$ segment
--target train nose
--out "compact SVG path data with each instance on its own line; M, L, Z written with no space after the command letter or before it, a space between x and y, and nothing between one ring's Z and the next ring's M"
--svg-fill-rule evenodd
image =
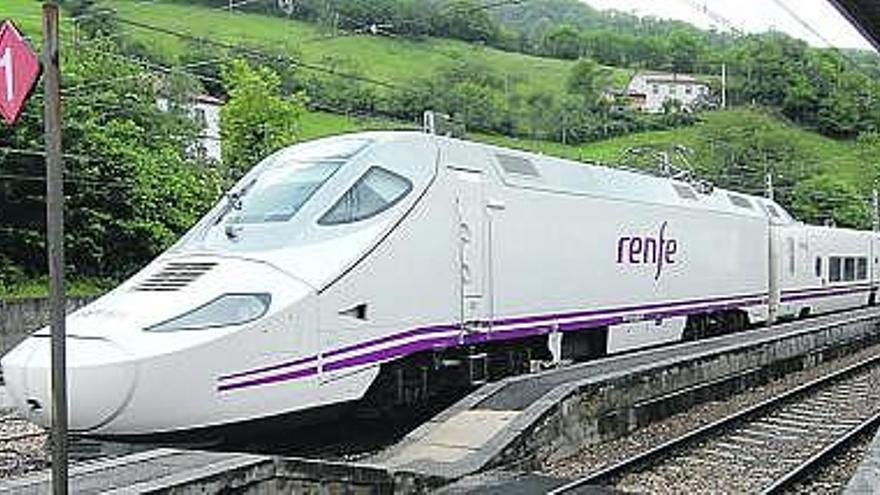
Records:
M131 356L117 344L102 338L67 338L67 371L69 426L71 430L84 431L92 430L110 421L125 407L135 387L137 368ZM44 337L31 337L7 354L2 361L3 375L7 390L16 407L31 421L47 427L52 421L51 364L50 338Z

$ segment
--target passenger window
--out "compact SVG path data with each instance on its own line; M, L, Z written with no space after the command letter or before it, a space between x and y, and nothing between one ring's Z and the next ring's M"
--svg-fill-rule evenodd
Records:
M408 194L412 188L412 183L407 179L397 174L380 167L372 167L340 198L332 208L319 219L318 224L323 225L336 225L357 222L374 216L391 207Z
M822 258L820 257L816 257L815 262L815 275L817 278L822 276Z
M829 267L829 280L832 282L837 282L841 280L841 258L837 257L831 257Z
M844 281L851 281L855 280L855 258L849 257L844 259Z
M862 257L857 259L857 280L867 280L868 276L867 275L868 270L867 267L868 261L866 257Z
M789 274L794 277L795 274L796 267L795 254L795 246L794 239L789 237L787 240L788 262L789 268Z

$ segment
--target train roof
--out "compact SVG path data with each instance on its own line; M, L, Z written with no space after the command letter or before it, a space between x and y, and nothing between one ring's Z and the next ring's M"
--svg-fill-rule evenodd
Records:
M506 185L519 188L611 198L655 204L664 204L692 209L702 209L748 217L770 218L774 223L781 224L796 223L790 214L776 202L765 198L715 187L707 191L689 182L651 175L644 172L615 168L594 163L585 163L509 148L410 131L384 131L360 133L378 141L409 139L437 139L441 146L458 149L458 153L472 155L472 163L491 164Z

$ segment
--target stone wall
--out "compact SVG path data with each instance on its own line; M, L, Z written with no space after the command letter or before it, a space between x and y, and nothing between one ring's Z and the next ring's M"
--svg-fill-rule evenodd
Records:
M0 355L4 354L12 348L32 332L48 324L49 316L49 302L47 298L21 298L4 300L0 299ZM87 304L97 297L89 296L87 297L70 297L67 301L67 311L71 312Z

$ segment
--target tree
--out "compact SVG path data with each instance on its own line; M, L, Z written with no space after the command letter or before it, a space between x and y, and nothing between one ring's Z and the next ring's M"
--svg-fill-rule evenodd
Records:
M609 71L595 62L594 60L586 57L582 57L570 68L566 84L566 88L569 93L583 96L588 105L593 105L609 83Z
M67 90L63 106L65 127L64 140L66 183L66 246L69 273L74 277L118 278L126 276L167 247L201 215L215 198L218 182L212 169L188 155L187 150L197 141L198 129L186 110L186 102L193 96L190 84L181 82L169 84L167 79L145 71L139 64L125 59L119 48L119 39L98 36L81 45L81 49L65 51L62 66ZM40 181L0 181L0 261L18 268L1 270L7 275L33 277L45 273L44 183ZM0 141L14 148L39 149L42 138L42 118L38 112L29 112L16 128L0 130ZM42 156L26 154L0 154L0 174L18 177L41 177L45 171ZM169 103L165 112L156 104L161 91Z
M443 102L443 110L447 113L454 115L462 122L464 122L469 130L504 132L509 127L506 117L504 97L501 93L493 88L470 81L465 81L456 84L450 88Z
M546 34L542 44L544 53L554 57L568 59L576 59L582 54L582 39L580 33L577 29L570 25L563 24L557 27Z
M689 31L680 29L674 31L669 38L669 48L671 52L671 67L674 72L681 73L689 73L694 71L700 55L700 42L698 38Z
M252 67L245 60L237 59L223 69L223 78L228 89L229 99L221 110L221 136L223 140L223 162L227 170L226 181L233 181L267 155L279 148L293 143L296 139L298 121L304 109L304 96L300 94L289 96L282 96L279 90L281 82L277 73L265 67Z
M791 208L796 217L810 223L821 224L828 220L832 220L837 226L855 228L868 228L870 224L870 212L867 203L854 186L840 178L827 174L820 174L799 182L795 187L792 196Z
M331 70L332 74L322 73L318 74L312 73L305 77L305 92L312 99L327 109L334 112L348 114L356 112L370 112L374 110L378 99L375 87L356 79L356 77L365 77L364 72L356 60L344 57L332 56L326 56L321 59L321 65ZM343 77L339 74L345 74L354 77Z
M471 42L478 42L489 43L495 40L499 33L499 27L492 19L490 15L482 5L471 0L452 0L442 8L437 18L434 34L440 36L453 38Z

